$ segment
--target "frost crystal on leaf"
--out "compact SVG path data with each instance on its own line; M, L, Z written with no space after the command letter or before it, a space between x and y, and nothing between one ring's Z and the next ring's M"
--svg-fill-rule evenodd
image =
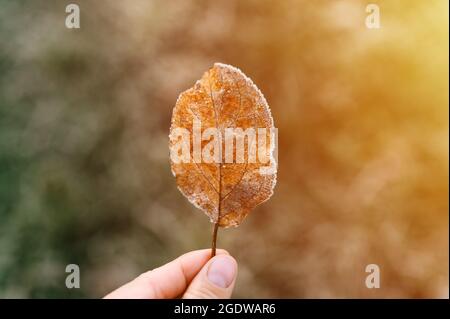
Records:
M257 131L262 128L266 129L266 141L273 142L263 146L264 153L269 155L266 163L249 161L249 148L244 148L244 162L224 162L224 146L220 143L219 162L196 161L193 155L195 146L195 138L184 144L189 153L188 161L182 162L176 162L171 158L171 168L176 180L178 187L188 200L207 214L212 222L222 227L237 226L253 208L271 197L276 181L276 164L274 156L274 125L270 110L266 100L263 95L250 78L237 68L221 63L215 63L193 87L181 93L174 108L171 122L169 147L171 152L178 152L179 138L175 133L180 128L184 129L192 135L195 130L194 123L201 123L201 134L209 128L214 128L218 130L221 143L223 140L225 128L253 129ZM233 140L232 152L233 158L237 158L237 140ZM202 139L198 142L202 150L211 141ZM247 137L247 147L250 142Z

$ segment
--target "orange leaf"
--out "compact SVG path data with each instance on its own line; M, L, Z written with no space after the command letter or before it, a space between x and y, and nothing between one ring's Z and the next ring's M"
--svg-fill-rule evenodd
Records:
M176 180L178 187L188 200L207 214L212 222L221 227L237 226L254 207L271 197L276 181L276 164L274 156L275 129L268 105L263 95L250 79L237 68L216 62L193 87L180 94L173 111L170 133L171 168Z

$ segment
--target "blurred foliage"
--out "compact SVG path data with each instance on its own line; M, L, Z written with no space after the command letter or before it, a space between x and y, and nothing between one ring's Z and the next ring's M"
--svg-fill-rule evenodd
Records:
M267 98L279 132L279 176L273 199L257 208L239 228L219 231L219 246L232 252L241 267L234 297L448 297L448 2L444 0L422 1L380 1L382 29L367 29L364 24L366 2L346 0L326 1L148 1L1 1L0 6L0 297L100 297L130 279L185 252L209 246L211 225L178 191L169 169L167 138L172 108L179 93L192 85L217 60L237 66L255 81ZM81 5L81 30L64 28L65 6L71 2ZM65 288L65 266L73 262L81 267L81 290ZM375 263L381 267L381 289L365 289L365 265Z

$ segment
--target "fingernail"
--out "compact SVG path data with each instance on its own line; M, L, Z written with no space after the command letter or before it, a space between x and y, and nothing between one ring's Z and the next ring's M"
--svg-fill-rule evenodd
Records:
M236 275L236 263L232 257L224 255L225 256L215 256L212 262L209 267L207 274L209 281L216 285L220 287L225 288L229 287L233 281Z

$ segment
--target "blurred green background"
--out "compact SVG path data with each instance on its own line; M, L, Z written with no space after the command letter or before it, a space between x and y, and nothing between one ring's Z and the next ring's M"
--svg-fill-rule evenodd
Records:
M279 175L273 198L257 208L239 228L219 231L218 245L237 257L240 269L234 297L259 298L397 297L401 298L448 297L448 164L448 55L448 0L421 1L375 1L381 9L381 29L366 29L365 24L367 1L255 1L112 1L0 1L0 297L100 297L145 271L162 264L187 251L209 247L211 227L207 217L190 204L177 189L169 168L168 133L172 109L179 93L190 87L216 61L237 66L252 78L266 96L279 132ZM65 6L72 2L81 6L81 29L65 28ZM381 268L381 289L365 288L365 267L374 262ZM66 264L77 263L81 270L81 289L65 288Z

